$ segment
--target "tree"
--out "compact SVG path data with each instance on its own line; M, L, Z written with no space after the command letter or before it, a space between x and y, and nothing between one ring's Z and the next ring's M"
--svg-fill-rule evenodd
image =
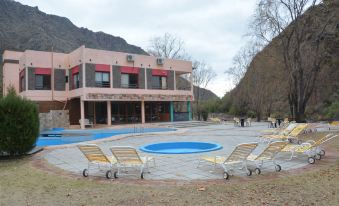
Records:
M185 59L189 59L189 58L185 51L184 45L184 41L180 38L176 36L169 33L166 33L162 36L158 37L154 37L150 39L150 45L147 51L150 54L156 57L168 58L173 59L179 59L183 60Z
M256 54L262 49L262 45L258 42L254 42L250 41L243 47L239 50L237 54L233 57L232 62L232 66L225 71L225 73L231 76L234 84L238 85L240 81L244 76L252 61Z
M201 92L201 88L203 88L205 89L211 81L213 79L216 77L216 73L214 71L210 66L203 62L199 61L194 61L193 64L193 86L194 84L197 88L197 95L195 100L197 112L198 119L200 120L200 117L201 113L199 105Z
M6 96L0 99L0 154L11 155L11 156L20 155L24 154L33 148L38 137L39 133L39 122L38 109L36 104L17 95L16 94L14 87L10 87Z
M313 92L318 75L321 69L321 65L326 61L330 47L326 46L325 36L329 23L333 20L333 16L326 15L327 6L320 1L316 0L260 0L255 14L253 19L252 26L253 33L258 39L268 43L275 37L279 42L283 63L283 67L287 75L288 87L288 99L291 113L297 122L301 122L305 121L305 112L308 101ZM323 18L316 18L308 11L318 9ZM310 28L310 22L317 27ZM318 8L314 7L318 4Z

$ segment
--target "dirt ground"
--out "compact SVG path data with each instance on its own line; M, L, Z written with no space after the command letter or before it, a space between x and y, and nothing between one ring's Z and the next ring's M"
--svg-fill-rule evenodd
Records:
M15 205L77 205L81 206L94 205L339 205L339 160L336 155L339 151L339 138L335 138L329 146L332 152L327 155L324 160L319 161L314 165L292 172L265 174L258 176L240 178L234 177L229 181L220 180L209 182L174 183L158 182L150 182L146 180L139 180L131 184L131 181L97 179L71 175L65 175L38 168L33 166L34 158L26 158L18 160L12 160L0 161L0 206Z

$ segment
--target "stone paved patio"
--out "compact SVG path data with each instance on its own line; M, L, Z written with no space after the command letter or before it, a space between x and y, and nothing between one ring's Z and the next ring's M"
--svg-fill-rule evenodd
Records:
M140 151L140 155L147 155L154 156L156 160L156 166L150 168L149 173L145 173L145 179L158 180L197 180L222 179L223 169L218 167L214 169L213 165L204 163L197 168L199 158L202 156L213 156L217 155L224 156L230 154L237 144L249 142L259 142L260 131L267 129L267 123L255 123L250 127L241 128L235 127L230 123L226 124L222 124L193 127L179 130L175 132L145 134L134 136L130 135L118 140L118 136L112 138L114 140L97 142L97 143L107 155L111 155L108 147L115 146L132 146L136 148L145 144L172 141L201 141L218 143L222 145L223 149L216 151L206 153L173 155L155 154L147 154ZM87 161L75 145L64 148L54 149L45 154L44 158L51 164L69 172L81 175L83 169L87 167ZM278 163L282 165L282 170L288 170L298 168L307 165L306 157L303 159L295 159L291 161L286 161L287 157L285 154L278 159ZM270 163L263 165L262 174L274 171L274 166ZM261 142L254 152L256 154L260 153L266 145ZM90 175L100 176L104 177L103 173L93 171ZM121 178L138 178L135 176L127 176ZM244 176L246 174L237 172L236 175Z

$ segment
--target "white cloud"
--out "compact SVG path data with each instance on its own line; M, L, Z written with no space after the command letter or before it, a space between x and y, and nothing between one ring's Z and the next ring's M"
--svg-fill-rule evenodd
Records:
M248 23L255 6L256 0L243 0L239 1L227 0L156 0L75 0L70 1L66 0L16 0L24 4L32 6L38 6L41 11L69 18L76 26L89 28L94 31L100 31L124 38L128 43L136 45L146 49L151 37L163 35L166 32L172 33L178 36L185 41L187 52L195 59L202 60L211 65L214 70L218 73L218 77L207 87L221 97L227 91L233 87L231 82L224 73L227 68L231 66L231 60L239 48L245 44L243 36L247 31Z

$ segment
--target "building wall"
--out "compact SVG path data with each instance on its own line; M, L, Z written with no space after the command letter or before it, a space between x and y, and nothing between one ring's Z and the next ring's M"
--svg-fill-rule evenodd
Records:
M19 64L13 63L5 63L3 66L3 94L6 95L7 93L7 88L11 85L12 85L18 93L19 89Z
M79 119L81 118L80 111L80 98L76 98L68 101L66 109L67 108L69 111L69 120L71 125L78 125L79 123Z
M121 86L121 75L120 66L113 65L115 66L112 67L113 81L113 88L120 88Z
M146 79L147 83L147 89L152 89L152 69L148 68L146 70L147 81Z
M67 70L61 69L54 69L54 89L57 91L65 91L66 89L66 73L65 71Z
M86 69L86 73L85 71L86 77L86 87L94 87L96 86L95 79L95 64L91 64L87 63L85 65Z
M62 110L64 108L65 104L66 103L55 101L38 101L36 102L38 106L39 113L47 113L51 110Z
M35 68L31 67L26 68L28 69L28 90L35 90Z
M138 77L139 89L145 89L145 68L140 68L139 71Z
M167 79L168 89L170 90L174 90L174 71L169 71L168 74Z

